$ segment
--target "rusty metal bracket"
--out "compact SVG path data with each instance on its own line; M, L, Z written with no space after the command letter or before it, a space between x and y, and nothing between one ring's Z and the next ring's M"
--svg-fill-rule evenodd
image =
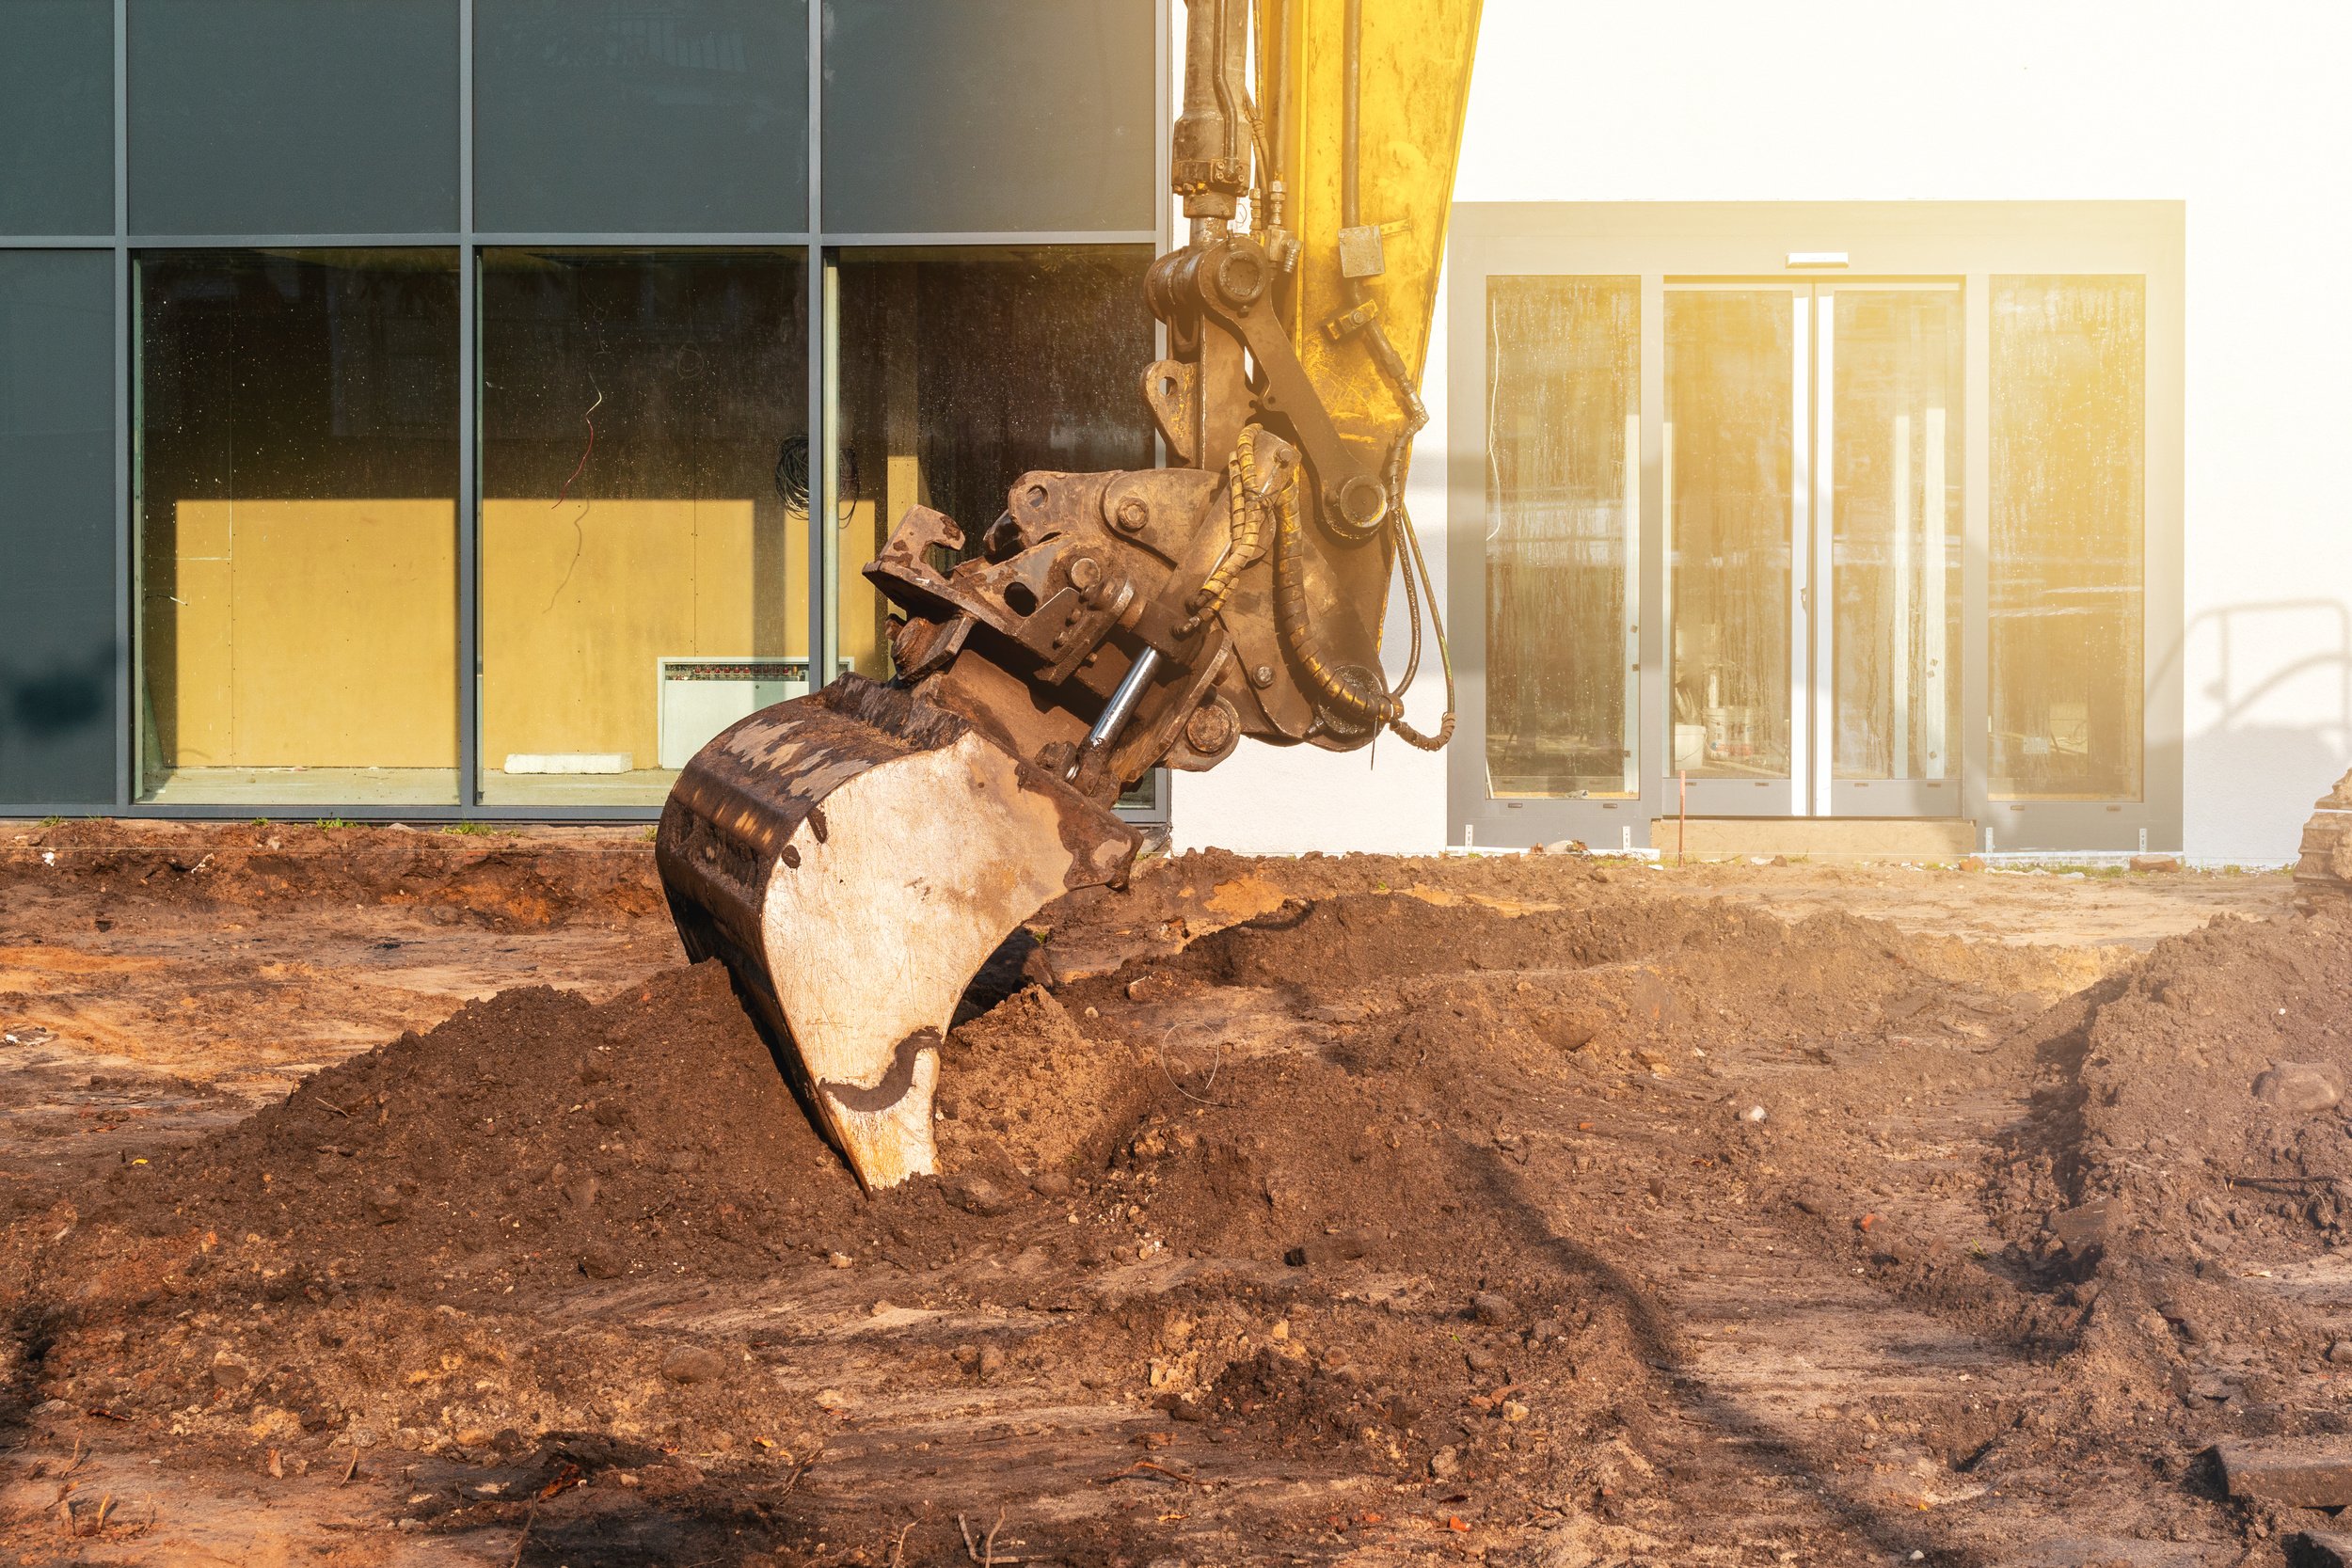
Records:
M1323 499L1336 513L1350 537L1360 537L1377 525L1387 512L1387 487L1374 470L1373 462L1347 444L1297 356L1281 322L1270 309L1257 309L1271 265L1262 249L1248 237L1232 237L1201 248L1172 281L1188 285L1201 310L1247 346L1263 380L1257 396L1262 410L1287 418L1322 487Z

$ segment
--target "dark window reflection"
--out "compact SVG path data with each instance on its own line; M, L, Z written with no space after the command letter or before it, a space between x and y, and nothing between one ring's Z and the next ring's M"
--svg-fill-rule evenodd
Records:
M838 430L842 438L836 526L841 530L841 656L864 673L888 673L882 602L858 573L910 505L925 504L953 516L973 543L1003 509L1008 488L1027 469L1085 471L1152 467L1154 459L1152 422L1140 394L1142 372L1153 356L1153 336L1141 288L1148 246L850 251L839 261Z
M795 231L806 228L808 24L805 5L765 0L476 0L474 60L476 210L480 229L506 232L636 233Z

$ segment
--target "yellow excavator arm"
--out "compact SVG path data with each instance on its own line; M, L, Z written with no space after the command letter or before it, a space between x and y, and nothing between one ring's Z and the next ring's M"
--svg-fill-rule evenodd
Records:
M1453 730L1451 666L1443 720L1426 734L1407 721L1402 697L1419 669L1424 616L1442 661L1444 638L1404 495L1411 441L1426 420L1420 393L1477 27L1478 0L1188 0L1184 108L1171 135L1171 174L1190 231L1146 277L1147 303L1166 328L1168 356L1142 369L1141 390L1170 457L1166 467L1112 473L1028 472L1012 482L1004 512L977 533L928 507L911 507L865 574L893 607L891 683L847 675L819 692L755 713L719 736L680 773L658 832L657 862L688 953L723 958L827 1131L869 1190L935 1170L931 1104L942 1038L968 980L1007 934L1061 891L1123 882L1140 839L1110 806L1151 768L1209 769L1244 738L1352 751L1387 729L1416 747L1442 747ZM1403 583L1414 635L1400 678L1386 674L1379 643L1391 575Z
M1286 214L1304 255L1323 261L1295 269L1283 309L1306 369L1344 436L1376 446L1394 436L1401 416L1394 377L1379 367L1370 345L1328 329L1369 300L1387 339L1415 388L1425 367L1480 14L1479 0L1295 0L1260 9L1257 56L1281 71L1283 116L1268 136L1279 167L1293 170ZM1349 277L1345 261L1374 247L1379 270L1364 279Z

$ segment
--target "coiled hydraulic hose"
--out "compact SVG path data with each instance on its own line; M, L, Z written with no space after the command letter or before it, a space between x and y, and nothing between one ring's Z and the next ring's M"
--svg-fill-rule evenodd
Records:
M1252 424L1242 431L1235 451L1228 461L1229 544L1211 573L1188 602L1191 617L1187 631L1223 608L1240 573L1264 555L1263 526L1269 500L1259 493L1254 444L1261 428ZM1295 490L1295 474L1284 485L1285 496Z

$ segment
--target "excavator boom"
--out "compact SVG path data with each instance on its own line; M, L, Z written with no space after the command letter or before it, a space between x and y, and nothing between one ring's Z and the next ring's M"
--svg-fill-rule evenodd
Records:
M694 756L674 787L657 836L658 865L689 955L722 958L827 1132L869 1190L935 1170L931 1103L942 1039L970 977L1019 923L1065 890L1123 883L1140 837L1110 809L1122 790L1155 767L1206 770L1244 738L1353 751L1388 730L1415 746L1441 747L1453 730L1451 667L1444 720L1426 735L1406 721L1402 700L1419 667L1424 613L1442 660L1444 639L1404 496L1412 438L1427 419L1419 395L1476 32L1478 0L1188 0L1184 108L1171 135L1171 171L1190 235L1149 269L1146 301L1166 327L1169 356L1141 369L1141 390L1170 459L1154 470L1022 474L977 539L939 512L911 507L865 575L894 608L890 684L854 677L744 718ZM1402 580L1414 635L1401 679L1386 675L1379 644L1391 575Z

